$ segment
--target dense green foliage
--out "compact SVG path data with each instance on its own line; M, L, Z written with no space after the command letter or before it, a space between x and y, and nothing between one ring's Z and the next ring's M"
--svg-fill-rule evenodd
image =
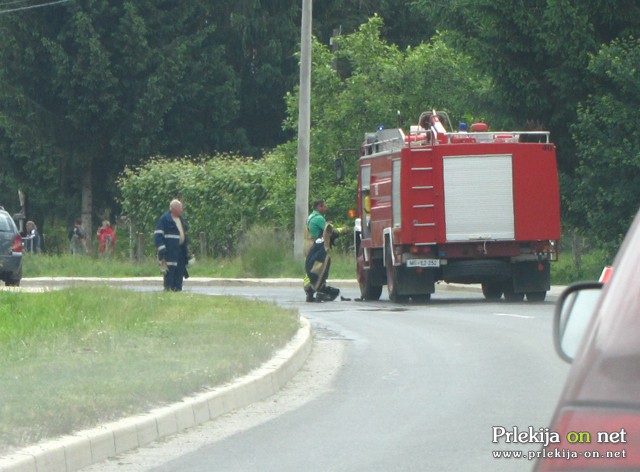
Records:
M439 37L430 43L403 50L385 41L382 36L383 22L379 17L373 17L356 32L337 38L334 52L316 40L313 45L311 168L311 199L326 198L331 209L330 218L339 223L346 223L348 211L354 204L358 149L363 139L364 132L373 130L378 125L393 127L398 125L397 111L402 112L401 125L406 127L416 123L420 112L431 108L448 109L454 118L461 118L472 110L466 105L468 97L481 92L483 82L471 65L467 57L448 47ZM292 140L278 147L258 163L251 161L218 162L220 158L202 162L197 167L186 161L149 162L140 169L126 171L119 181L123 197L123 211L145 230L172 196L182 195L194 218L194 230L205 232L212 237L211 242L217 249L233 247L233 242L247 226L258 218L263 222L273 219L283 228L291 229L295 196L296 161L296 141ZM284 128L293 131L297 128L298 104L297 92L286 96L288 115ZM335 159L341 156L345 159L346 180L340 186L335 183ZM230 188L226 179L239 183Z
M219 155L212 158L170 160L152 159L140 167L126 169L118 182L122 197L123 212L131 219L137 232L153 233L155 223L161 214L167 211L171 199L178 198L183 202L190 226L192 241L196 244L199 233L205 232L208 247L216 254L233 252L242 233L260 217L264 219L267 215L263 212L267 195L265 182L271 171L262 162L225 155Z
M578 121L573 129L580 162L576 170L577 184L576 198L571 202L573 210L582 217L591 235L601 243L619 243L628 228L640 202L640 134L637 119L637 113L640 108L640 81L638 76L640 64L640 39L629 38L615 41L602 47L597 55L593 56L589 66L589 74L594 84L594 92L578 109Z
M383 20L374 16L356 32L335 39L336 47L334 51L317 41L313 43L311 142L311 199L326 198L331 210L330 216L338 222L344 222L349 209L354 207L357 161L358 152L365 133L373 131L380 125L390 128L400 125L405 129L417 123L420 112L434 108L448 110L453 120L475 113L468 99L482 92L485 82L472 66L468 57L448 47L438 36L430 42L403 50L385 40L382 35ZM296 143L292 141L274 151L272 158L275 166L284 170L276 172L279 180L270 188L272 195L270 202L276 214L291 221L295 195L290 190L295 187ZM298 93L287 94L288 116L284 126L297 130ZM335 184L335 158L344 157L347 178L341 186Z
M54 223L68 223L82 211L85 221L123 212L117 200L116 178L126 166L142 165L152 156L214 155L229 151L266 160L264 215L287 227L292 226L296 128L300 2L295 0L195 0L186 4L145 0L78 0L49 7L0 15L0 155L4 164L0 179L0 203L17 211L16 189L22 188L27 195L27 215L43 229ZM331 218L341 221L353 202L354 168L353 152L346 158L348 180L340 187L333 182L333 160L341 151L357 149L364 132L398 123L408 127L424 108L446 108L454 118L483 118L494 127L549 128L558 147L565 224L601 241L614 242L625 229L637 203L634 180L640 132L630 124L639 101L634 78L637 74L637 38L640 34L640 4L632 0L581 0L415 0L406 3L399 0L315 1L313 29L317 39L314 44L311 198L326 197L334 210Z
M101 219L109 213L120 214L113 183L126 164L137 164L154 155L212 154L228 150L255 157L290 138L291 132L282 128L286 110L283 96L298 82L296 53L299 41L300 4L299 0L196 0L183 3L145 0L75 0L68 3L10 13L8 4L0 8L0 129L0 156L4 165L0 178L0 203L14 211L18 206L16 191L19 187L27 194L27 215L43 229L61 221L67 225L82 211L87 222ZM326 43L336 27L348 34L373 13L395 12L386 32L402 43L417 43L422 39L414 34L427 28L397 0L341 1L318 2L314 17L314 32ZM405 28L411 23L417 30ZM84 208L79 204L83 194Z
M615 9L607 0L533 0L527 1L497 0L454 0L438 3L435 9L432 0L417 0L425 14L441 28L445 28L452 43L474 58L475 62L492 78L493 86L490 97L485 106L503 126L523 126L528 120L551 130L560 146L560 166L563 171L571 173L576 164L569 128L576 120L576 108L579 102L585 99L591 88L591 78L585 73L589 62L590 53L595 53L601 46L617 37L640 31L640 5L632 0L615 1Z
M214 146L230 149L235 143L229 117L238 108L236 79L223 57L223 47L214 39L215 26L206 22L211 13L205 1L159 5L156 1L116 2L109 0L80 0L32 14L0 17L0 139L6 152L5 164L29 189L31 204L65 216L69 199L82 194L82 212L89 230L94 210L94 193L101 210L114 198L113 181L125 164L135 162L157 152L201 152ZM217 129L227 129L227 134L213 133Z
M475 62L492 80L491 92L482 103L498 126L537 127L551 130L554 142L558 145L558 158L562 181L563 213L564 219L587 235L596 235L609 241L616 240L619 232L625 231L638 206L632 192L624 197L631 202L620 214L615 208L609 219L617 222L613 225L585 217L586 213L607 213L611 210L603 199L583 199L586 193L598 192L592 184L587 192L584 180L585 173L595 176L603 171L587 156L595 151L583 140L573 141L572 131L576 123L584 124L585 114L578 115L578 109L593 108L594 104L591 94L602 94L602 81L590 66L591 57L612 41L640 35L640 4L633 0L619 0L612 2L605 0L519 0L449 0L445 1L415 0L414 4L439 28L447 29L447 41L472 56ZM609 94L625 94L630 101L620 103L621 107L615 114L616 124L621 116L630 115L638 108L638 100L618 88L629 74L637 76L637 63L626 62L631 68L609 68ZM634 159L634 155L620 139L607 139L605 155L624 153L627 159ZM613 167L613 176L625 173L619 161L605 159L607 168ZM640 142L640 132L637 128L625 136L632 142ZM608 50L613 62L621 48ZM602 182L615 185L615 180L605 176ZM602 129L610 129L614 126L612 122ZM609 189L619 195L625 191ZM576 174L579 163L582 170Z

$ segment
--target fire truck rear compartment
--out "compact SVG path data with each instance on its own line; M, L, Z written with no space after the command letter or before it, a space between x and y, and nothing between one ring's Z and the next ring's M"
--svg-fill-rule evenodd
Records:
M514 213L512 155L508 155L458 156L444 156L443 161L443 172L446 222L446 240L450 242L482 239L499 240L515 240Z

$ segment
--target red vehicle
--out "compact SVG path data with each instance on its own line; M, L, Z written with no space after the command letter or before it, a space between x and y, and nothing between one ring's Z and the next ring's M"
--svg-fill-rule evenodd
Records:
M557 302L554 324L554 338L557 351L563 359L573 363L549 430L558 433L558 441L538 452L537 472L577 470L602 471L640 471L640 345L638 341L640 330L640 285L638 281L638 268L640 264L640 216L639 212L624 242L611 269L605 271L600 282L574 284L566 289Z
M529 301L543 301L550 286L550 261L556 258L556 244L560 236L559 194L555 147L550 141L548 132L499 131L490 133L485 123L475 123L469 132L450 132L451 125L445 112L424 112L408 136L400 129L382 130L366 134L359 158L358 203L355 237L357 273L362 299L377 300L386 283L391 301L401 302L410 299L426 301L435 290L435 282L481 283L486 299L499 299L503 294L508 301L522 300L526 294Z

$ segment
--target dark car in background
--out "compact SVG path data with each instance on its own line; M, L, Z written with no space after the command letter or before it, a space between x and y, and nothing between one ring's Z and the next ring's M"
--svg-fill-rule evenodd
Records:
M640 471L640 216L639 212L621 247L611 270L612 275L605 283L597 282L575 284L566 289L557 302L554 324L554 338L557 351L563 359L573 363L550 427L550 432L557 432L559 441L548 445L541 451L535 471L591 470L596 471Z
M0 280L4 281L7 286L19 286L22 276L22 238L11 215L0 208Z

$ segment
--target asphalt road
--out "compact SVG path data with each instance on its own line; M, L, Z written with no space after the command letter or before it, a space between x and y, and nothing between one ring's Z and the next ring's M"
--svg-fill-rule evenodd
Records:
M315 333L314 350L306 368L276 397L230 414L186 434L87 469L93 471L305 471L529 471L534 463L526 459L494 459L493 450L539 450L539 445L492 443L493 427L524 430L531 426L536 430L547 427L569 367L556 357L551 342L553 302L537 303L486 302L478 292L438 291L428 305L395 305L385 300L374 302L338 301L320 304L302 304L303 290L288 288L223 287L195 288L191 291L212 294L232 294L269 300L296 308L311 321ZM344 296L356 298L357 290L344 290Z

